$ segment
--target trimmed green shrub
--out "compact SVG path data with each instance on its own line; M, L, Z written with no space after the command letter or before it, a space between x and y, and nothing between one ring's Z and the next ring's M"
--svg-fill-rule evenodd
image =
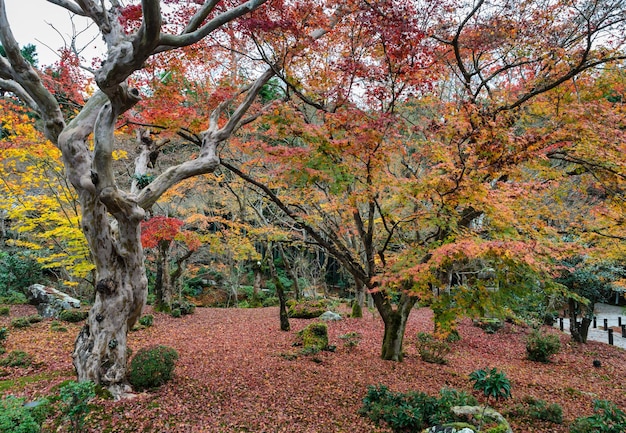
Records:
M139 324L145 327L150 327L153 325L154 321L154 316L150 314L149 314L141 317L138 322L139 322Z
M8 336L9 332L7 328L6 327L2 327L1 329L0 327L0 345L3 344L6 340Z
M378 425L386 425L395 432L407 432L420 431L428 426L448 424L456 421L455 417L450 408L454 406L467 405L476 405L476 399L472 396L454 389L446 388L440 390L439 398L433 397L421 392L411 392L405 393L393 392L383 385L369 386L358 414L367 417Z
M181 301L180 299L172 302L171 309L172 313L175 309L180 311L180 316L193 314L195 310L195 304L183 299Z
M594 414L590 416L576 419L570 428L570 433L622 433L626 431L626 413L617 407L615 403L605 400L594 400Z
M69 309L61 311L59 315L59 319L67 322L74 323L80 322L87 319L89 312L84 310Z
M1 306L0 309L0 316L9 316L10 312L10 308L7 306Z
M43 321L43 317L37 314L33 315L31 315L26 317L27 319L31 324L36 323Z
M171 379L178 355L175 349L160 345L147 348L140 349L132 359L129 370L129 381L134 388L139 391L142 390L155 388L167 382Z
M558 336L550 334L544 334L536 330L535 330L526 338L526 352L529 360L541 362L545 363L550 362L550 357L560 351L560 341Z
M41 429L41 425L50 411L50 408L47 400L41 400L33 403L25 404L25 399L9 395L0 399L0 433L39 433Z
M83 431L86 416L90 412L89 401L96 396L94 383L89 381L81 382L71 381L60 388L59 392L62 405L61 411L64 417L70 420L73 432L79 433Z
M420 332L417 335L416 347L422 360L426 362L440 364L446 364L447 362L446 356L448 355L451 350L450 346L446 341L435 338L432 334Z
M31 365L33 360L32 356L27 353L23 351L10 351L5 358L0 361L0 366L7 367L26 367Z

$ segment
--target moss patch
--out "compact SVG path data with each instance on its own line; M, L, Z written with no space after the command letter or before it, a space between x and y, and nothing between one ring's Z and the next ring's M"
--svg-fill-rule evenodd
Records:
M16 392L22 390L27 384L43 381L49 381L61 376L72 375L72 372L48 372L40 373L33 375L25 376L14 379L4 380L0 380L0 393L4 393L7 391Z
M328 301L322 299L318 300L310 300L298 302L292 300L287 303L288 309L288 316L292 318L299 318L306 319L317 318L327 310L328 306Z
M317 322L319 323L312 323L297 333L302 342L303 350L325 350L328 346L328 329L325 323Z

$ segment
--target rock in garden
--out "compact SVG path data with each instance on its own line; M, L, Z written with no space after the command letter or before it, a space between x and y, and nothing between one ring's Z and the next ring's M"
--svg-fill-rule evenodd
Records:
M80 301L58 290L51 287L47 287L40 284L34 284L27 288L26 294L30 304L35 305L37 308L38 314L44 317L57 317L61 311L80 308Z
M337 313L330 311L326 311L320 316L319 317L320 320L329 321L338 321L342 319L341 315Z

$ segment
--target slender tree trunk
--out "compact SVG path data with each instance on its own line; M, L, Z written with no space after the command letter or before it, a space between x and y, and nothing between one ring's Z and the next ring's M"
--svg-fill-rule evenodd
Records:
M286 299L283 286L279 278L277 276L275 279L276 289L279 300L280 308L279 312L280 326L281 331L290 331L290 325L287 312L286 303Z
M273 256L273 251L271 243L268 246L267 257L269 269L273 279L275 283L277 295L279 299L279 309L280 329L283 331L290 331L290 325L287 312L286 303L286 298L283 286L279 278L274 265Z
M157 311L170 312L175 289L172 284L172 282L169 259L170 242L166 241L160 241L158 247L157 268L157 272L155 284L155 306Z
M154 306L157 311L161 311L163 308L162 304L163 294L163 268L162 263L159 258L156 262L156 267L157 267L155 279L154 292L155 297L154 302Z
M297 276L294 271L286 255L282 244L278 243L279 252L282 256L284 265L285 265L285 269L287 273L293 282L294 292L294 296L296 300L300 300L301 296L301 291L298 280Z
M254 279L253 282L253 295L254 299L258 299L261 287L262 278L261 267L261 263L259 262L255 262L253 266Z
M176 259L176 268L170 272L170 283L172 286L172 292L178 299L182 298L182 280L183 274L185 270L185 264L188 259L192 256L195 250L188 250L186 253Z
M160 304L164 309L165 311L169 311L171 307L174 296L174 288L171 280L170 257L169 250L170 252L170 242L162 242L162 245L159 246L161 250L161 257L163 272L162 279L163 277L163 286L162 299L160 300Z

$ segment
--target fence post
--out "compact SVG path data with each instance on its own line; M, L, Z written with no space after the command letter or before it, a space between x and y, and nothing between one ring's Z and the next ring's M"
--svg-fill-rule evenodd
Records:
M606 317L604 320L604 329L605 331L608 330L608 320Z
M559 322L560 330L563 331L564 331L564 327L563 318L561 317L559 318Z
M593 318L593 328L596 329L597 327L597 318L595 315Z
M608 329L608 343L609 345L613 345L614 344L613 335L613 329Z

